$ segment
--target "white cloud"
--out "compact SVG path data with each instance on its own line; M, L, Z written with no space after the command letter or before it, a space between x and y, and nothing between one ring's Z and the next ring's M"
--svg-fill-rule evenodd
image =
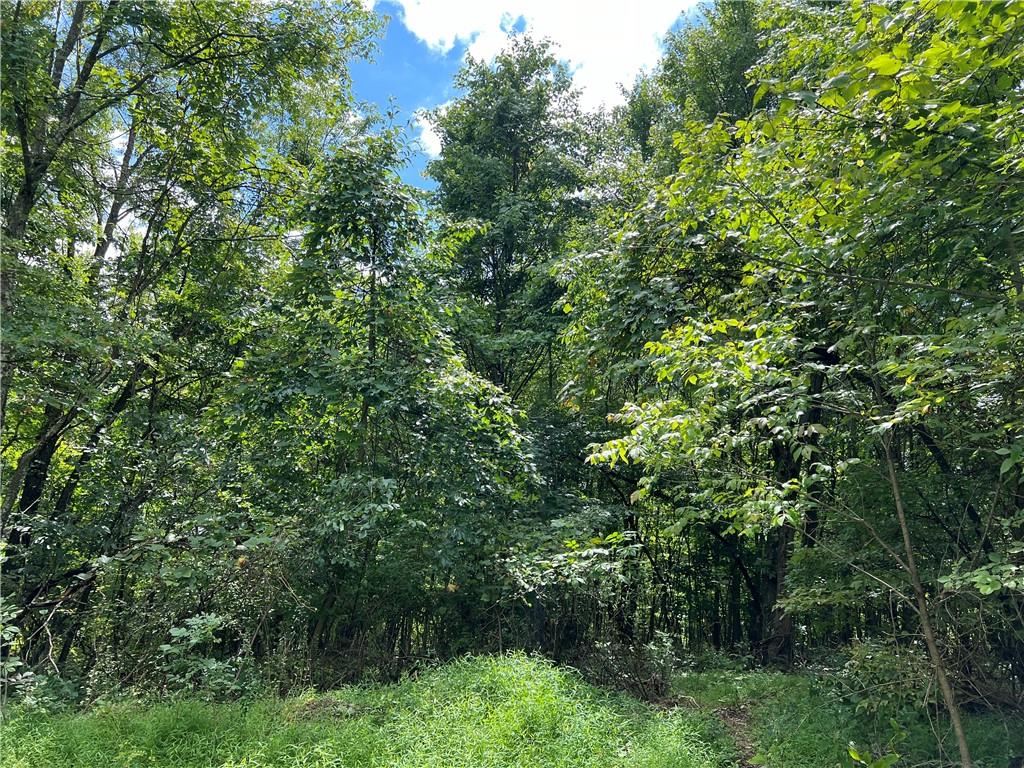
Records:
M431 158L435 158L439 156L441 152L441 142L440 137L434 129L423 110L418 110L415 114L415 122L419 132L417 136L417 140L425 154Z
M514 22L521 17L526 21L527 31L537 37L548 37L557 44L560 57L569 61L574 70L574 83L580 88L583 107L590 108L622 102L618 84L631 85L636 75L655 64L659 58L661 41L670 27L684 11L696 4L697 0L636 0L632 5L615 0L396 0L403 8L403 22L410 31L436 50L448 52L458 43L468 44L469 54L489 61L504 46Z

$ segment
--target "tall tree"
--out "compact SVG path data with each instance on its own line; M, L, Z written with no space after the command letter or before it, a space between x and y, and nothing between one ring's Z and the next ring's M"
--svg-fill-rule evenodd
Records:
M880 567L863 546L845 554L843 562L904 602L915 621L898 624L899 635L920 638L955 735L963 766L972 765L957 698L990 685L993 673L961 646L965 636L1018 645L1020 628L1004 618L1021 600L1014 570L979 563L1005 563L1020 544L1019 419L995 417L1021 398L1020 360L1011 350L1021 331L1016 211L1020 209L1019 144L1005 141L1008 126L1021 120L1022 14L1013 6L908 5L824 8L811 13L783 10L775 21L789 30L758 72L778 101L745 121L694 125L683 142L683 164L666 191L664 215L681 247L698 257L719 253L743 262L741 288L694 312L646 346L655 370L667 386L661 397L627 405L618 417L630 427L627 437L604 444L594 461L641 463L647 487L691 498L692 513L727 520L735 529L771 536L775 543L776 582L762 607L792 632L787 606L792 563L835 558L827 536L852 525L890 565ZM984 629L965 611L939 610L969 584L986 596Z
M761 52L758 25L758 4L750 0L734 0L705 6L699 21L669 34L665 42L665 54L659 64L657 78L665 94L666 101L675 112L677 120L682 117L710 120L720 115L732 120L744 117L752 111L754 88L750 83L748 71L759 59Z
M295 154L294 136L327 141L348 109L346 61L364 48L375 23L358 4L269 6L261 3L110 3L22 2L3 4L4 253L3 258L3 537L6 543L3 591L26 635L21 647L28 661L53 651L40 641L55 634L66 659L90 602L98 599L95 576L112 557L137 558L143 541L169 536L167 528L217 491L209 473L184 466L210 452L203 418L224 386L235 355L232 339L248 315L267 266L278 259L289 212L307 170ZM194 496L168 492L186 477ZM154 507L168 514L159 524L143 514Z
M585 156L585 145L568 69L557 60L549 43L519 36L491 62L469 60L454 81L465 94L432 116L441 140L441 156L428 166L428 172L438 183L437 201L441 210L454 220L471 220L479 224L479 233L457 250L455 279L462 298L458 337L472 366L518 399L549 360L559 324L551 310L558 293L547 271L564 246L573 217L580 209L581 162Z

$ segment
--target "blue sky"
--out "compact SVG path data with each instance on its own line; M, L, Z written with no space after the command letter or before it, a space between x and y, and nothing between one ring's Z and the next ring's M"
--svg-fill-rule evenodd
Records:
M503 46L512 32L525 31L554 40L561 56L571 65L584 108L593 109L619 102L618 83L631 83L638 73L655 65L666 33L681 23L685 14L694 10L695 0L637 0L634 7L610 0L385 0L372 3L374 11L390 18L373 62L353 62L351 69L356 99L376 104L383 114L391 104L397 109L397 122L411 125L410 136L419 141L420 151L414 154L412 165L402 173L406 181L424 188L433 184L421 176L431 153L437 152L437 141L420 115L420 110L438 107L458 96L451 82L467 53L489 61Z
M355 95L358 100L374 103L383 114L392 102L399 112L398 119L400 124L410 123L412 135L418 136L420 129L415 120L418 110L433 108L450 100L457 95L452 86L452 81L466 53L466 46L460 44L446 52L430 46L411 32L401 21L401 7L389 2L375 4L375 12L391 17L382 38L378 42L378 50L373 61L357 60L350 67ZM423 187L430 187L433 183L421 176L429 156L423 151L414 154L412 165L402 175L407 182Z

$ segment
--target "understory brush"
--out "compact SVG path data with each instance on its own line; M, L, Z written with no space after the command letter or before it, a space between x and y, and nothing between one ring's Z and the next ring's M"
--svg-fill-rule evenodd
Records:
M839 688L834 677L814 674L715 669L708 671L682 673L674 679L671 694L678 700L703 711L715 711L732 724L733 736L750 743L748 762L770 768L852 768L875 765L898 768L944 768L955 764L956 747L947 722L932 708L904 707L894 714L861 707ZM977 768L1008 768L1024 751L1024 713L965 712L965 727Z

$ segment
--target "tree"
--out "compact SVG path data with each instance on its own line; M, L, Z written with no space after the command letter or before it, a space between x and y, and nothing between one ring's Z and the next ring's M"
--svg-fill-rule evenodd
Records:
M689 118L709 121L719 116L732 120L745 117L752 111L754 90L750 83L748 70L759 60L762 50L758 34L758 5L748 0L735 2L721 2L704 8L700 23L685 27L668 35L665 44L665 53L660 63L657 78L665 94L666 100L677 116L676 121Z
M549 43L519 37L491 63L469 60L454 81L466 94L432 116L441 139L442 155L428 166L428 173L438 181L437 203L441 211L455 220L474 220L481 232L458 249L454 280L461 297L458 338L472 367L509 392L517 402L549 358L558 327L557 317L550 312L558 293L548 274L550 263L563 249L572 219L580 209L581 160L586 152L568 70L557 61Z
M897 8L859 6L793 14L784 10L776 21L792 30L757 72L778 103L742 122L695 126L677 141L684 155L678 176L668 184L665 215L681 245L695 254L722 253L744 261L742 287L682 321L647 346L654 369L668 386L662 397L627 405L619 416L630 432L595 451L597 462L636 462L644 466L644 489L689 498L693 515L714 515L742 531L783 531L773 612L785 622L790 559L813 563L842 526L853 525L896 565L882 570L860 548L840 560L906 602L918 622L900 631L921 637L965 765L972 764L956 697L989 685L984 663L961 648L967 635L1005 643L1002 629L990 634L963 613L937 606L958 599L969 582L988 595L1007 590L985 606L991 621L1018 636L1003 620L1005 604L1021 600L1015 577L999 582L989 566L974 581L959 574L964 563L1005 563L1019 545L1018 420L1000 418L1020 396L1021 373L1010 340L1021 335L1014 211L1020 209L1018 147L1005 142L1007 125L1020 120L1021 15L1012 6L905 5ZM996 38L1004 55L991 55ZM876 506L889 496L885 514Z
M395 138L386 133L339 149L324 167L306 211L300 256L281 271L278 294L264 325L276 330L256 336L241 367L243 411L232 429L244 451L243 467L262 468L243 487L261 487L266 517L287 503L294 581L317 608L307 617L309 654L323 667L335 653L346 674L360 675L364 662L398 670L410 661L414 634L436 646L461 643L483 597L500 589L493 569L497 552L516 531L515 521L530 486L529 455L504 392L467 370L439 321L443 314L433 288L445 257L426 248L427 227L417 197L397 179ZM380 651L356 646L361 638L382 644ZM354 660L339 653L350 643Z
M91 604L124 602L127 586L97 588L100 570L126 571L149 551L158 560L181 546L173 529L218 490L204 459L214 452L205 419L223 387L235 356L232 338L250 310L268 262L272 264L304 166L290 162L289 135L327 135L346 109L345 62L364 47L374 23L358 5L276 7L243 3L140 4L112 2L6 3L3 7L4 250L3 271L3 370L4 484L2 536L6 543L3 591L23 632L19 651L28 663L56 653L61 665L69 658ZM315 106L308 96L318 90L335 101L328 109ZM179 483L193 495L169 491ZM337 77L337 89L321 86Z

